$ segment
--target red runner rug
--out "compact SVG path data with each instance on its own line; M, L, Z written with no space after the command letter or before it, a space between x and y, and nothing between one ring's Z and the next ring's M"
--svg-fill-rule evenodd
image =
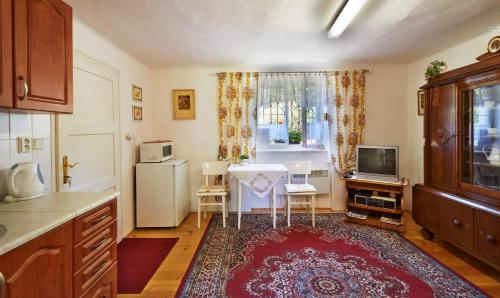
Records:
M311 227L309 216L304 214L294 214L292 227L287 227L283 216L279 217L277 229L272 230L270 215L243 215L241 231L236 229L236 216L230 216L229 228L222 228L221 217L215 215L209 226L187 273L177 293L177 297L340 297L488 297L485 293L462 278L395 232L364 226L344 223L342 214L321 214L316 217L316 229Z
M124 238L118 245L118 294L140 294L148 282L178 240L178 238Z

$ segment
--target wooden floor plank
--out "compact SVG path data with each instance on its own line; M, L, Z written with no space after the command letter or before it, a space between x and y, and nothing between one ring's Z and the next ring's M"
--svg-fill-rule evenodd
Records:
M141 294L118 295L119 297L128 298L142 297L146 298L173 297L175 294L203 236L205 230L211 218L211 214L207 214L207 218L202 220L202 225L200 229L196 228L197 214L191 213L178 228L144 229L137 229L127 236L132 238L137 237L164 238L180 238L167 257L162 263ZM500 272L484 264L467 254L444 242L438 238L433 241L427 241L420 235L420 228L411 218L411 214L406 213L405 218L406 231L403 236L466 279L494 297L500 297ZM254 210L258 213L269 213L269 210Z

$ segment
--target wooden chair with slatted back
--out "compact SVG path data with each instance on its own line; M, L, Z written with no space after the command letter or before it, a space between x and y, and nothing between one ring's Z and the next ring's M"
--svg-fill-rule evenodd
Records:
M205 177L205 184L201 187L197 193L198 205L198 228L200 228L201 209L206 206L221 206L222 210L223 220L223 227L226 228L226 217L228 216L227 203L227 188L225 184L225 180L227 175L228 163L227 161L207 161L202 163L202 173ZM209 184L210 176L222 176L222 183L219 185ZM214 198L213 202L204 201L210 198ZM206 209L204 209L204 218L206 218ZM218 197L220 197L220 202L217 202Z
M315 227L315 210L317 190L314 186L308 183L308 177L311 173L311 169L312 161L286 161L284 163L288 170L288 182L285 186L286 193L287 199L287 216L288 226L290 226L291 218L291 209L292 205L307 205L311 207L312 222L312 226ZM304 175L304 183L298 184L293 183L293 175ZM305 200L297 201L293 201L297 197L303 197Z

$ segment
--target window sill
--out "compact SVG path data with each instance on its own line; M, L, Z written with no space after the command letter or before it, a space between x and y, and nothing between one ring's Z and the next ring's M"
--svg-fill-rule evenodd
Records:
M256 151L257 153L262 152L270 153L277 152L275 153L294 152L309 152L318 153L327 152L327 150L325 149L305 148L301 147L297 148L291 147L285 148L287 147L283 148L258 148Z

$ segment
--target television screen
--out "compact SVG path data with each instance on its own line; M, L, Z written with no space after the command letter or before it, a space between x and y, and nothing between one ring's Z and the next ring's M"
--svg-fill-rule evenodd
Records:
M394 176L398 177L398 147L388 147L366 146L358 146L357 154L358 164L357 163L358 173L378 175Z

